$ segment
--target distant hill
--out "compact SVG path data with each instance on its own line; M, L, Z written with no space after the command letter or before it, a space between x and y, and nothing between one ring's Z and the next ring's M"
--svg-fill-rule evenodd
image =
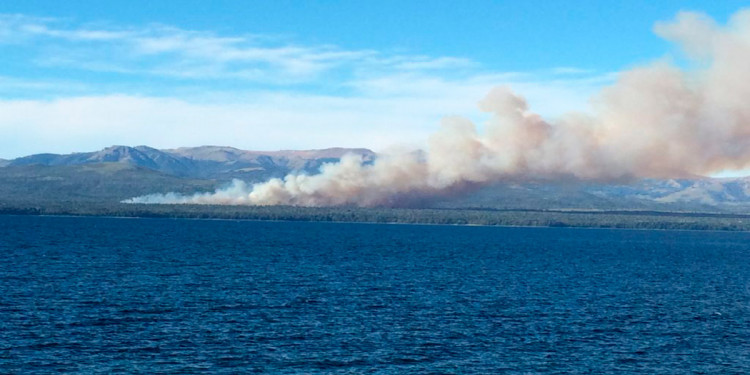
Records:
M8 204L50 202L116 202L144 194L172 192L189 193L207 191L223 186L235 178L248 182L260 182L272 177L281 177L294 171L310 174L318 173L321 164L338 161L345 153L360 154L367 163L377 158L375 153L366 149L333 148L318 150L250 151L230 147L208 146L160 150L145 146L132 147L112 146L99 151L63 155L53 154L40 154L9 160L0 160L0 203ZM722 179L705 178L661 180L650 179L618 184L598 184L570 181L508 181L491 185L464 189L460 192L410 201L416 206L438 208L604 210L654 210L747 212L750 207L750 177L744 178Z
M307 173L316 173L323 163L336 161L346 153L360 154L365 160L372 161L376 153L366 149L357 149L335 148L316 150L262 152L258 151L247 151L229 147L206 146L168 150L160 150L145 146L130 147L126 146L112 146L99 151L68 154L37 154L6 161L4 166L29 166L33 165L56 166L68 166L101 163L121 163L144 168L174 176L225 181L235 178L250 180L260 180L272 177L281 177L293 171L301 171Z

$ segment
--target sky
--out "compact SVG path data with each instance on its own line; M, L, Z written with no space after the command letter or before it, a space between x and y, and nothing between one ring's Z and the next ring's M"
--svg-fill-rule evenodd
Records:
M8 159L35 153L91 151L114 145L147 145L159 148L207 145L222 145L255 150L366 147L381 151L393 147L420 147L445 116L461 115L480 123L486 119L476 105L494 86L507 85L527 99L534 110L551 119L568 111L589 111L591 95L614 81L618 72L659 59L680 60L673 47L653 33L654 22L672 19L679 10L700 10L721 23L746 3L739 1L437 1L431 2L375 1L198 1L194 0L132 1L55 1L13 0L0 2L0 158Z

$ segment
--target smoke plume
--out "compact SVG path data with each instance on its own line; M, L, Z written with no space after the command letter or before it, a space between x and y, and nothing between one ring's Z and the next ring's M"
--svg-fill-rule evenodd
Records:
M438 132L430 137L427 151L381 155L370 165L354 155L344 156L339 163L324 165L318 175L292 174L252 186L238 181L228 188L211 193L182 196L173 194L138 197L129 201L136 203L176 203L320 206L339 205L386 205L404 194L433 194L467 184L483 184L508 178L529 177L539 178L572 177L580 179L607 180L642 177L665 178L710 174L725 169L740 169L750 167L750 9L736 12L726 26L720 26L702 13L680 12L673 21L656 24L655 33L676 44L685 54L687 68L680 68L665 60L621 73L616 82L592 98L592 113L569 113L550 123L530 110L525 99L505 87L494 88L479 104L479 109L492 115L481 134L470 120L458 117L444 118Z

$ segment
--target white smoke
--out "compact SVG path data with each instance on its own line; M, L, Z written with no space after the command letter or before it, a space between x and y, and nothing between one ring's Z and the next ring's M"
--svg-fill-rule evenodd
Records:
M408 152L380 156L371 164L366 164L356 155L345 155L339 163L324 165L318 175L291 174L285 177L250 186L237 180L228 188L211 193L182 196L173 194L138 197L128 201L135 203L177 203L322 206L350 204L364 206L388 204L401 195L414 193L431 194L466 184L487 183L511 177L541 177L570 176L581 179L605 180L638 177L666 178L708 174L725 169L741 169L750 166L750 9L737 12L723 28L703 14L681 11L672 22L657 23L655 33L677 44L687 56L689 68L681 69L666 61L660 61L622 73L617 82L593 98L594 112L590 114L570 113L551 123L529 110L526 100L505 87L494 88L478 105L481 110L493 114L482 135L468 119L456 117L444 119L438 132L431 137L426 153Z

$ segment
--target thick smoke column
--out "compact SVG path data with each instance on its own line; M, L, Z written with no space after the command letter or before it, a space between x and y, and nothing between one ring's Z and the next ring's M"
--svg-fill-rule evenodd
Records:
M680 12L674 21L656 24L656 34L681 46L691 64L689 69L682 70L664 61L622 73L615 84L604 89L593 101L594 114L570 113L551 123L530 111L525 100L504 87L494 89L479 104L480 109L493 114L482 135L469 120L457 117L444 119L440 130L430 138L428 151L379 156L373 164L364 164L358 156L344 156L339 163L324 165L318 175L291 175L252 186L237 181L228 189L193 196L157 195L134 198L131 203L179 203L322 206L352 204L365 206L388 204L403 194L430 194L466 184L491 182L511 177L540 177L571 176L582 179L606 180L637 177L676 177L708 174L725 169L741 169L750 166L750 9L737 12L726 27L721 27L704 14Z

